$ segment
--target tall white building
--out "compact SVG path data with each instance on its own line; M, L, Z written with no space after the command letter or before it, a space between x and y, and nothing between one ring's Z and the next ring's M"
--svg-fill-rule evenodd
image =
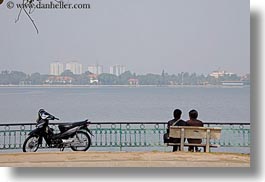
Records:
M88 66L88 71L94 74L101 75L99 74L103 73L103 66L101 65L95 64L97 65L92 65Z
M123 65L113 65L115 66L111 66L110 69L110 74L114 74L114 75L118 76L125 72L125 66Z
M68 62L70 63L66 63L66 69L64 70L69 70L74 74L82 74L82 64L81 64L77 62Z
M54 62L50 64L50 75L54 75L57 76L61 74L64 70L64 66L63 63L58 62Z

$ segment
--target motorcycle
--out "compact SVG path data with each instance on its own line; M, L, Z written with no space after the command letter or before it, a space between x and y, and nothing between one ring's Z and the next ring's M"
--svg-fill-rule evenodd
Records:
M58 127L60 131L59 133L54 133L54 129L49 127L49 120L60 120L42 109L40 109L38 113L37 123L36 125L36 129L32 130L28 135L29 135L26 139L23 144L23 152L36 152L42 144L44 138L49 149L50 148L59 148L62 152L66 147L70 147L74 151L84 151L88 150L91 145L91 140L90 136L94 136L88 127L90 123L88 120L80 121L81 122L67 123L59 124Z

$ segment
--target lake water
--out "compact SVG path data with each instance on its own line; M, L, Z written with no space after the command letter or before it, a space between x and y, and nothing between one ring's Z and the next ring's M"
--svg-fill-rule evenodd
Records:
M10 123L35 122L38 110L42 108L58 117L63 121L75 121L82 120L87 118L92 121L167 121L172 119L172 113L175 108L180 108L183 112L183 119L187 121L189 110L194 109L198 110L200 119L204 121L215 122L250 122L250 87L244 87L241 88L235 87L158 87L151 87L60 87L0 87L0 115L0 123Z

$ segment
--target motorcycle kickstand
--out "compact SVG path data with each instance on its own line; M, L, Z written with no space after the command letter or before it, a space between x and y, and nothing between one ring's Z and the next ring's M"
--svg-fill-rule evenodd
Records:
M62 147L61 149L60 147L60 151L64 151L65 147Z

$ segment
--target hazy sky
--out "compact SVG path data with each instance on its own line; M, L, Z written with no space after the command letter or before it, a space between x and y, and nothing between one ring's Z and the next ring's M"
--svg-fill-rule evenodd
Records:
M22 12L19 22L14 23L20 9L7 9L6 4L9 1L5 0L0 6L0 21L1 25L0 44L0 70L17 70L29 73L37 72L48 73L50 63L56 61L64 62L77 61L83 64L85 70L88 65L97 63L104 65L104 71L108 72L111 65L116 64L123 64L129 70L138 74L150 72L155 73L161 73L163 69L170 74L184 72L208 73L219 68L240 74L249 73L250 67L250 23L249 0L120 0L69 0L64 2L70 2L91 3L91 10L46 10L38 9L31 15L40 31L38 35L28 17Z

